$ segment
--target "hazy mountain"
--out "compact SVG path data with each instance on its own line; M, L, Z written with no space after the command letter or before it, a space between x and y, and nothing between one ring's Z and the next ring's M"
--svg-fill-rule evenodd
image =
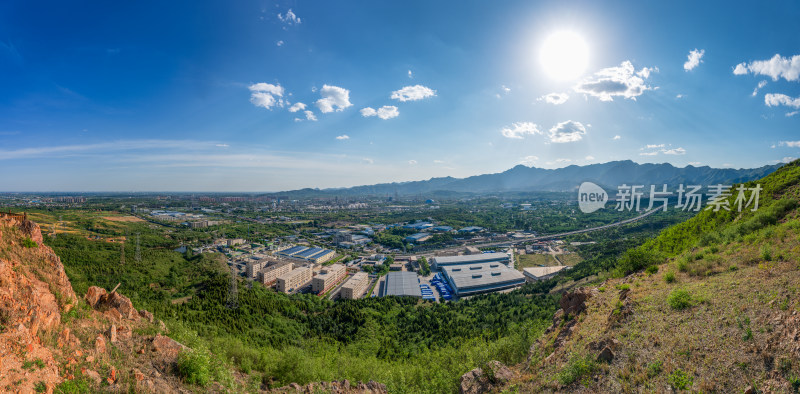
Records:
M612 190L621 184L636 185L662 185L695 184L705 186L721 183L728 184L743 182L762 178L777 169L780 165L765 166L752 169L728 169L712 168L708 166L678 168L668 163L658 164L639 164L629 160L582 166L574 165L557 169L546 169L519 165L500 173L478 175L465 178L444 177L421 181L379 184L337 189L307 189L280 193L294 196L329 195L418 195L435 194L440 195L470 193L477 194L504 192L563 192L576 190L583 181L591 181Z

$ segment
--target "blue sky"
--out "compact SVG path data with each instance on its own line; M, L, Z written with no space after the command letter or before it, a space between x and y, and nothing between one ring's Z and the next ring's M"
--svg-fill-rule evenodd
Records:
M389 2L238 1L234 2L48 2L8 1L0 4L0 159L5 191L272 191L311 187L332 187L500 172L519 164L548 168L621 160L754 168L800 156L800 4L792 0L742 6L726 2L403 1ZM573 45L556 45L558 54L541 54L546 41L564 31L583 39L586 52ZM580 74L567 77L553 73L579 62Z

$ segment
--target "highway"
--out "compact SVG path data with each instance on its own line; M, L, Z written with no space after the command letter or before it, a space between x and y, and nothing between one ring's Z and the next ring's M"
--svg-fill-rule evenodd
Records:
M489 242L464 245L425 252L424 254L432 256L435 253L460 250L467 246L473 246L479 248L493 247L505 245L511 245L526 242L534 242L558 238L573 235L602 230L638 221L660 210L660 209L646 211L646 212L636 217L616 222L601 226L549 235L537 236L531 236L511 239L504 241ZM407 253L407 255L414 255L414 253Z

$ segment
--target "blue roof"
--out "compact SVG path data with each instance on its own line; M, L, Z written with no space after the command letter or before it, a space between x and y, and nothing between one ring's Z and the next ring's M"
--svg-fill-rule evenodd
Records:
M279 252L280 254L291 255L295 254L304 250L308 248L304 246L295 246L288 249Z
M308 258L320 252L325 250L326 249L318 248L310 248L308 249L298 253L294 254L295 257Z

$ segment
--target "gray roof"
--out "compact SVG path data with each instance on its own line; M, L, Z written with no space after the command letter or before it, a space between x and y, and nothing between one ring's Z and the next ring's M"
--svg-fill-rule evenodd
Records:
M466 292L484 290L488 290L494 287L498 287L509 284L524 283L524 278L523 274L500 263L483 263L481 264L475 264L459 266L449 266L442 268L446 276L450 278L450 282L454 285L458 294L462 294Z
M536 267L529 267L522 269L526 274L535 278L541 277L549 275L554 274L568 267L562 265L560 266Z
M434 258L436 264L441 265L466 264L478 263L502 260L507 260L511 257L506 253L496 252L486 253L470 255L454 256L438 256Z
M422 294L419 285L417 274L413 272L403 271L396 271L387 273L384 285L384 296L394 295L401 296L411 296L421 298Z

